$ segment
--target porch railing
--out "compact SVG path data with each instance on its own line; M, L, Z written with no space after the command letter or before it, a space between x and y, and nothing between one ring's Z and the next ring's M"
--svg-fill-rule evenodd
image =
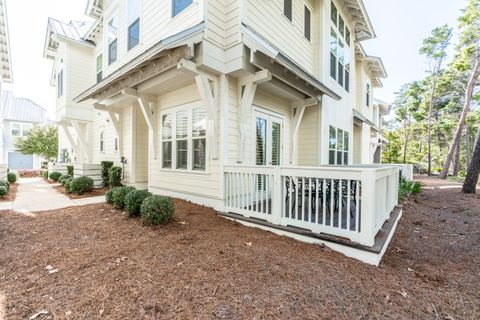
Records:
M375 236L389 217L397 202L399 174L399 168L387 166L364 166L278 167L242 166L226 166L224 170L225 184L225 210L247 217L261 219L277 225L292 226L310 230L315 233L323 233L347 238L354 242L369 246L373 245Z

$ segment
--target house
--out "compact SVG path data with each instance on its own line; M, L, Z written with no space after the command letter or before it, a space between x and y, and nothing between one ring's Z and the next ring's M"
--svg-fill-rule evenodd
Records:
M39 155L24 154L15 150L15 142L17 138L27 136L28 132L35 126L42 126L47 125L47 110L28 99L15 97L11 91L4 91L2 97L2 121L3 133L1 137L1 142L3 146L2 163L6 163L9 169L39 169L43 160Z
M57 122L64 132L61 148L66 149L75 165L75 173L98 176L100 161L111 160L124 169L124 183L215 208L227 217L307 241L324 243L348 255L377 264L391 237L401 213L394 210L397 203L398 168L378 165L384 140L381 130L381 118L389 109L388 105L374 101L374 92L386 75L381 59L367 55L361 45L362 41L375 38L375 33L362 1L264 0L89 0L85 14L94 22L60 22L50 18L48 22L44 56L53 61L52 84L57 87Z

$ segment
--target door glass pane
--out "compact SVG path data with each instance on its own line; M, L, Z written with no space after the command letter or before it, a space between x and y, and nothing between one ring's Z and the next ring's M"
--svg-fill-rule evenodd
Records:
M266 165L266 127L267 123L266 119L261 118L257 117L256 120L256 165Z
M281 149L281 126L279 123L273 122L272 125L272 165L276 166L280 165Z

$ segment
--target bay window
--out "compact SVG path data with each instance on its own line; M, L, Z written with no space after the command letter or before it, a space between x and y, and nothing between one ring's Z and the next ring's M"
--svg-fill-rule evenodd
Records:
M180 171L206 171L207 147L207 115L206 110L199 108L182 108L176 110L163 113L161 117L162 158L161 161L163 169L172 169Z

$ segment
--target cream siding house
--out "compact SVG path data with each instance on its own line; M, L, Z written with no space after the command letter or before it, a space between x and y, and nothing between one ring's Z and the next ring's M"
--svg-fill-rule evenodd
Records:
M376 37L361 0L332 1L258 0L90 0L85 14L94 20L87 32L72 22L81 38L74 41L57 36L48 29L46 42L57 74L59 66L81 76L75 79L81 86L67 80L65 86L77 94L58 101L57 110L69 109L58 120L63 127L74 152L75 172L87 174L99 168L100 160L112 160L124 168L124 183L215 208L227 217L299 238L306 241L324 243L348 255L377 265L389 241L401 213L396 208L399 170L395 167L372 165L374 157L363 152L373 152L372 127L381 135L381 129L372 124L380 118L380 113L374 113L373 92L370 92L372 107L363 106L363 88L378 86L385 74L378 71L381 60L370 64L370 57L359 53L361 41ZM386 237L376 236L382 228Z

